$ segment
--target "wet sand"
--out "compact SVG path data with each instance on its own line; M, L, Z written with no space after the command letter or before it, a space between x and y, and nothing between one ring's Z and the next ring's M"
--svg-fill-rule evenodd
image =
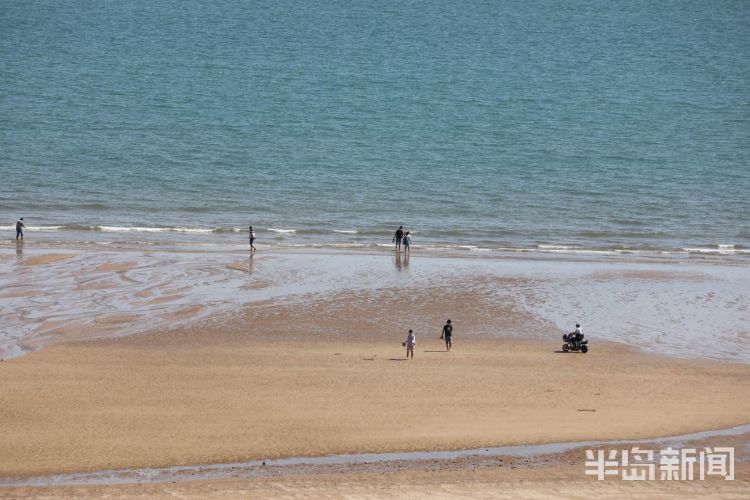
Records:
M70 259L76 256L73 254L46 254L44 255L40 255L28 257L22 260L20 264L27 266L36 266L56 263Z
M473 300L476 306L461 321L474 323L463 331L475 336L549 339L580 320L595 338L622 342L651 353L750 362L750 305L746 291L750 278L750 270L727 263L653 262L599 259L588 260L480 257L466 258L415 253L409 260L392 252L363 254L318 250L281 250L248 257L247 252L182 248L53 247L28 243L21 255L0 260L0 287L3 299L0 318L6 330L0 332L0 358L9 358L53 343L76 339L113 336L184 327L197 320L236 312L248 306L268 301L278 305L354 295L358 307L377 309L375 316L398 328L391 318L410 315L417 326L444 319L442 315L454 315L454 302ZM331 322L324 330L352 331ZM331 300L325 307L339 307Z
M401 464L390 464L376 469L362 470L352 466L345 469L325 469L312 474L290 474L259 478L242 478L208 481L190 481L155 484L32 487L0 489L0 498L40 498L49 499L76 498L123 498L245 499L320 499L343 498L372 499L389 498L424 499L442 498L461 499L515 499L519 498L552 499L566 498L579 499L588 498L619 499L625 498L650 499L718 498L733 500L745 500L750 486L750 464L738 464L734 482L714 478L704 481L664 481L632 482L617 480L599 481L584 475L582 464L547 463L497 460L493 463L470 461L450 463L421 463L418 467L405 467Z

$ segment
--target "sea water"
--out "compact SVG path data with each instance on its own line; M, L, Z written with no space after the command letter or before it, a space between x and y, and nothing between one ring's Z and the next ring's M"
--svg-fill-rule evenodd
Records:
M25 217L28 238L55 241L101 239L245 242L247 226L254 225L260 244L361 246L387 244L398 224L414 231L413 244L465 248L556 251L661 251L743 256L750 246L750 6L745 0L689 1L391 1L321 0L316 2L153 0L82 2L4 0L0 6L0 220L11 239L16 218Z

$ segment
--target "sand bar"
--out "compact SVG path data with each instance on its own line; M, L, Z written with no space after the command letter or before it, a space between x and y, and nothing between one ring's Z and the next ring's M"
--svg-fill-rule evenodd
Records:
M653 437L742 425L750 412L750 368L744 365L675 360L633 353L617 346L602 344L587 355L560 355L552 343L469 340L458 343L455 352L445 353L438 339L420 339L415 361L404 361L400 346L389 341L273 340L227 335L209 329L55 346L3 363L4 410L0 415L5 451L0 458L0 475L17 476L135 467L237 462L266 458L347 453L470 448L522 443Z

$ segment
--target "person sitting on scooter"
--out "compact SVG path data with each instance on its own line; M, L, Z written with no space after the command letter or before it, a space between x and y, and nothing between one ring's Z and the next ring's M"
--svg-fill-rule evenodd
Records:
M583 340L584 336L580 323L578 323L577 322L575 331L574 331L572 336L574 343L578 344L579 343Z

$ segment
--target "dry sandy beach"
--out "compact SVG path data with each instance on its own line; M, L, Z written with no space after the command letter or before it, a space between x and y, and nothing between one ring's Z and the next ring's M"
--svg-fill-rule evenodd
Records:
M488 286L520 286L517 280L489 278L466 287L429 287L419 292L390 287L305 295L303 299L285 302L265 300L171 329L113 338L61 342L0 363L2 386L0 481L8 483L30 477L134 468L179 466L339 454L468 449L503 445L598 440L657 438L747 424L750 413L750 365L649 355L614 343L597 341L589 354L560 354L557 335L545 341L533 333L549 331L550 325L517 305L486 293ZM184 481L173 484L26 488L0 488L1 496L168 496L172 493L193 498L217 496L290 497L384 496L557 497L672 495L719 493L741 497L748 487L743 440L738 441L737 481L681 484L673 488L658 483L635 488L621 482L600 484L582 473L583 452L506 469L489 464L453 463L430 470L408 468L398 471L339 468L253 479ZM400 343L411 320L419 324L415 360L407 361ZM447 354L439 338L440 326L449 314L457 326L453 352ZM488 330L500 332L497 338L470 333ZM123 268L113 263L108 269L118 272Z

